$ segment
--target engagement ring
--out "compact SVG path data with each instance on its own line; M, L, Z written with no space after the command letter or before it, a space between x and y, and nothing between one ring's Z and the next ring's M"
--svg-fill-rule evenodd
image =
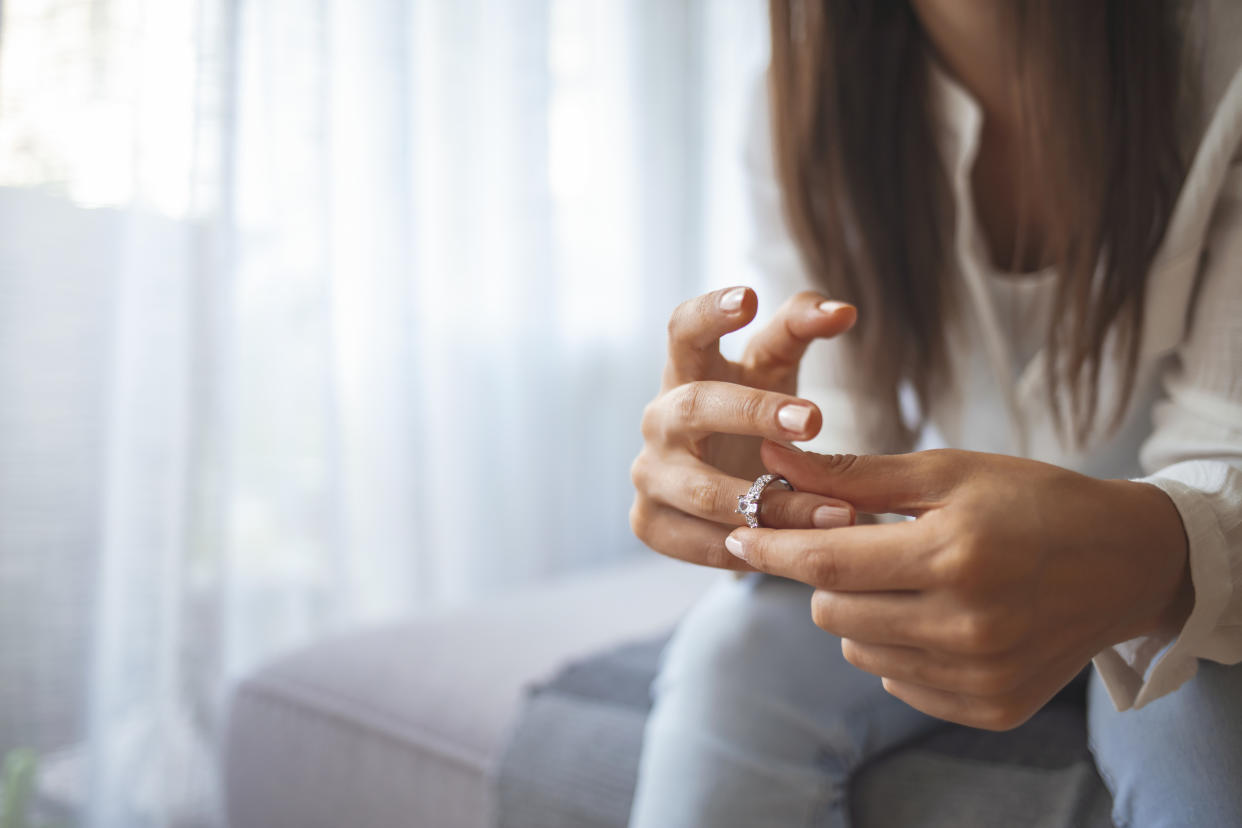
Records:
M759 515L761 497L766 488L773 483L779 483L789 490L793 490L792 486L785 478L769 473L757 478L746 493L738 497L738 505L736 512L743 515L749 527L754 528L760 528Z

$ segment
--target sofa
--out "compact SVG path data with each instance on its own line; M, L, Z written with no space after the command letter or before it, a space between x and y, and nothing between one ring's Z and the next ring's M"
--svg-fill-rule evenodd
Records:
M651 558L335 636L264 665L237 685L232 694L221 754L225 804L231 828L484 828L624 827L629 812L649 695L661 648L680 615L722 574L668 560ZM1082 702L1071 688L1022 727L1007 733L990 733L950 725L871 763L853 779L850 802L858 826L1033 826L1051 828L1110 826L1111 801L1086 751Z

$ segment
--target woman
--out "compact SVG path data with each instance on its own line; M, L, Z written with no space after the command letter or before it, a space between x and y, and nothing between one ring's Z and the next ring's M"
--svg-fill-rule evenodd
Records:
M759 145L755 185L767 272L800 286L733 364L721 357L717 340L754 319L759 298L750 288L725 289L688 302L673 313L663 389L643 415L644 449L635 463L634 532L660 553L751 575L721 583L684 621L669 647L656 688L632 818L633 827L847 824L847 776L870 756L945 721L998 730L1019 726L1093 661L1087 700L1090 744L1122 825L1240 825L1242 794L1242 666L1242 601L1242 5L1228 0L1078 3L1067 0L771 0L772 58L768 79L771 146ZM758 493L760 528L749 528L738 501L765 470L788 479L795 491L769 485ZM910 452L930 424L951 449ZM802 452L789 442L813 440L831 455Z

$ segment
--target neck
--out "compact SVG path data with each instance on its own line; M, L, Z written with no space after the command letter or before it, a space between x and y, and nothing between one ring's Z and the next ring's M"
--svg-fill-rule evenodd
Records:
M1020 114L1014 89L1015 81L1013 54L1013 30L1005 10L1006 4L992 0L909 0L937 57L944 66L979 102L992 128L1008 132L1019 124Z

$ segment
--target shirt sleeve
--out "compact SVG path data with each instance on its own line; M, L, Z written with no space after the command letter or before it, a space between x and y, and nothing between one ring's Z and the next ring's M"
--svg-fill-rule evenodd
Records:
M750 108L744 157L752 230L749 258L755 272L760 311L752 326L756 329L770 319L772 312L793 295L804 290L825 291L810 276L786 222L773 154L765 72L755 85ZM809 449L816 452L868 454L906 451L910 446L884 444L873 436L873 430L862 425L890 415L885 410L868 410L867 396L850 389L850 372L841 370L841 360L847 358L847 350L839 339L812 343L803 359L799 373L799 396L814 402L823 414L823 426L819 435L806 443Z
M1162 379L1166 395L1153 410L1154 430L1139 452L1146 482L1162 489L1174 503L1182 519L1188 541L1189 565L1195 595L1193 610L1175 638L1142 637L1111 647L1096 656L1095 663L1117 709L1138 708L1177 689L1195 675L1199 658L1232 665L1242 661L1242 164L1234 164L1223 186L1206 239L1206 258L1186 336Z

